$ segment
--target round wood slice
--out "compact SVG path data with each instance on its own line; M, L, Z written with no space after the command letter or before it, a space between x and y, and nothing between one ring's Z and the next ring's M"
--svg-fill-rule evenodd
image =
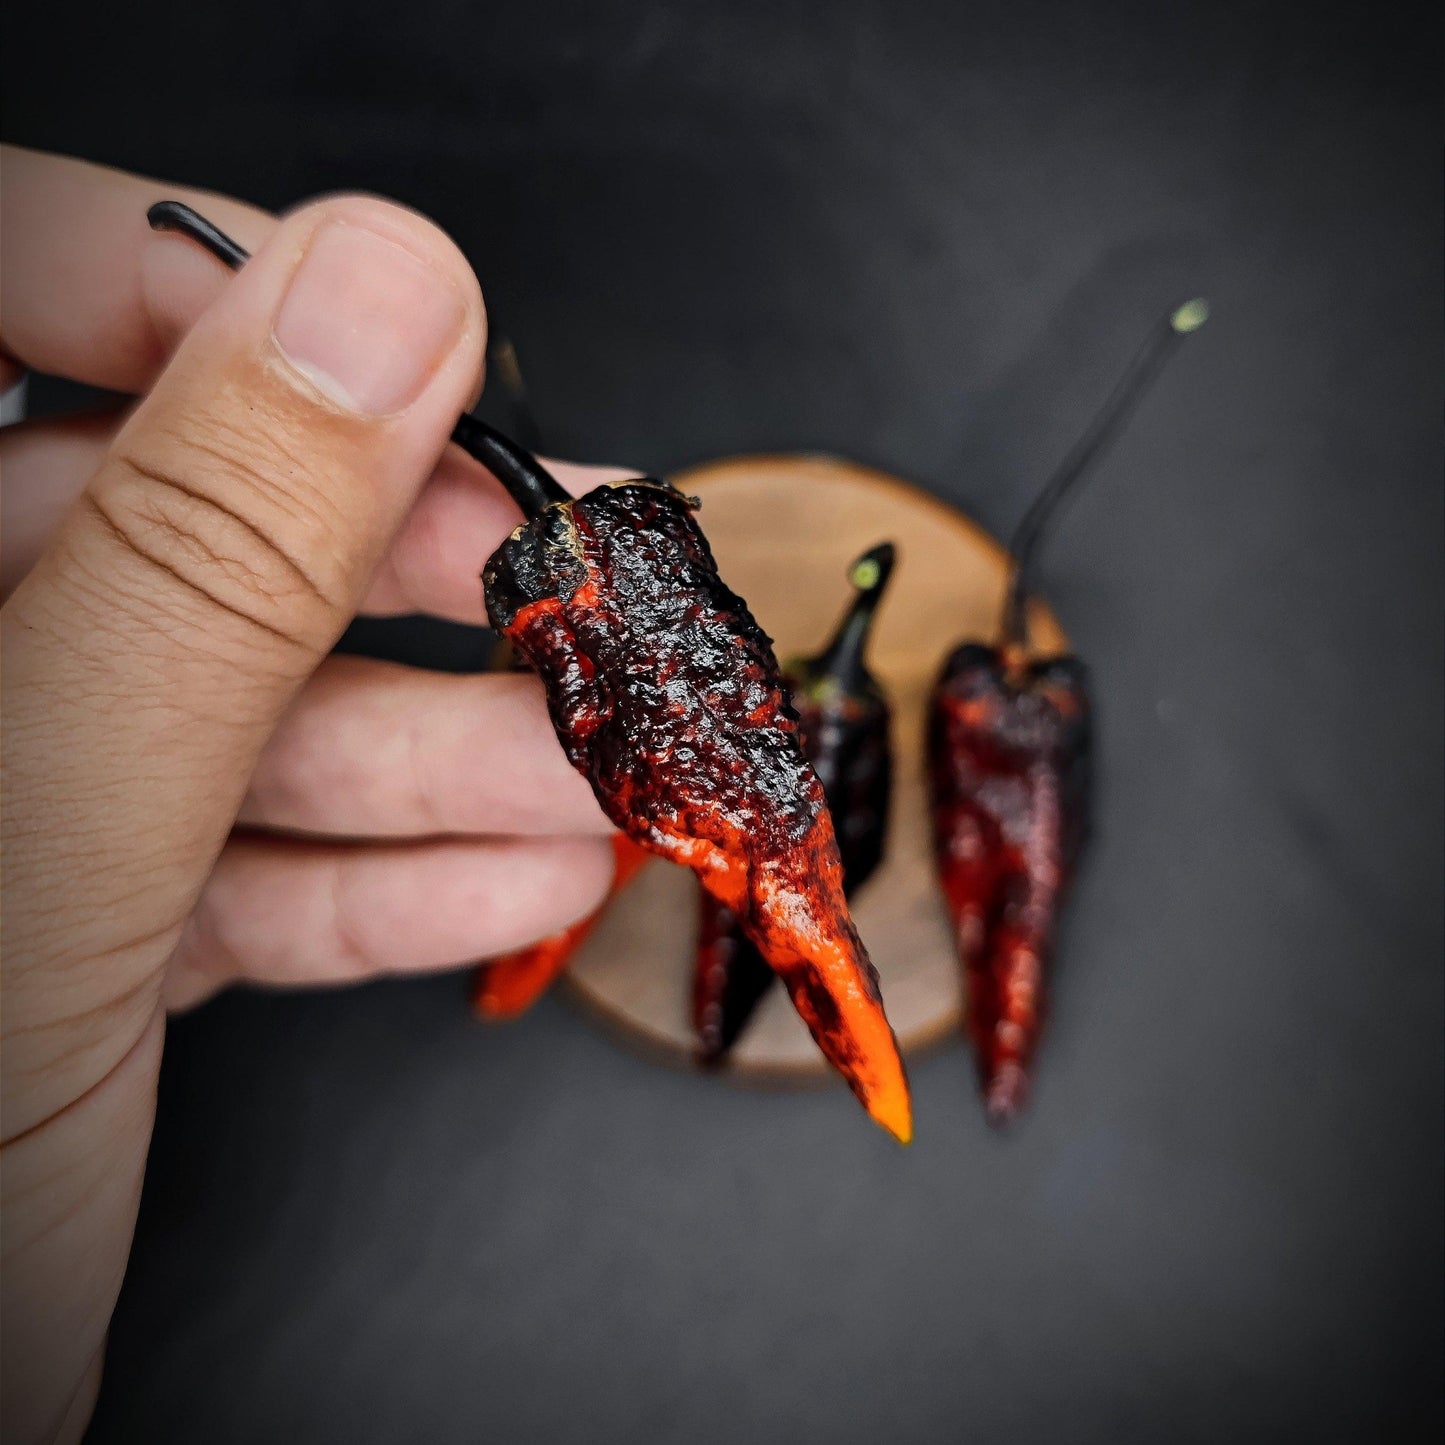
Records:
M945 654L960 640L995 638L1008 576L1008 554L994 538L951 506L895 477L843 460L821 456L765 455L728 459L692 469L670 479L683 491L701 498L699 518L726 582L745 599L782 659L819 650L850 594L846 571L857 554L886 539L898 545L898 563L875 625L868 659L892 703L895 782L885 860L852 901L854 917L880 976L886 1011L906 1055L955 1035L960 1025L961 979L933 869L923 772L924 706ZM656 1057L691 1065L695 1044L689 1017L698 885L690 871L655 860L612 903L573 961L566 979L573 996L627 1041ZM781 987L767 993L722 1072L741 1081L802 1083L834 1077ZM1047 652L1066 651L1065 638L1046 607L1036 602L1030 619L1034 639Z

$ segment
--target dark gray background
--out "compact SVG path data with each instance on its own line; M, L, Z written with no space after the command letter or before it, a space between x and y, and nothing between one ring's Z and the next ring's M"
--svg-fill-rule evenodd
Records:
M187 3L87 14L60 5L6 21L7 136L280 205L325 188L367 186L431 212L458 237L522 353L556 449L663 470L740 449L821 447L901 471L1005 531L1163 305L1198 290L1216 306L1049 551L1046 586L1097 680L1102 776L1098 837L1072 911L1034 1112L1012 1138L988 1133L961 1047L915 1067L919 1142L900 1153L841 1092L745 1093L633 1059L554 998L507 1032L474 1025L460 974L302 998L235 994L172 1026L143 1212L93 1436L94 1441L783 1442L1388 1440L1438 1437L1441 1357L1441 330L1438 37L1422 9L1277 3L714 4ZM406 624L359 639L425 661L469 666L480 646L465 630Z

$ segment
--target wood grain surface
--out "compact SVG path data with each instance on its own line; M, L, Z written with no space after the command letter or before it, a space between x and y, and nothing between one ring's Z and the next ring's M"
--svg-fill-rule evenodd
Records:
M672 482L703 501L699 516L726 582L746 599L783 660L819 649L850 593L845 573L854 556L876 543L891 539L899 549L898 565L875 626L869 661L892 701L895 786L885 860L853 901L854 917L879 973L888 1015L906 1054L952 1036L960 1024L961 985L932 865L923 774L924 705L945 653L959 640L993 640L1007 580L1007 553L997 541L956 509L892 476L829 456L734 457L674 475ZM691 872L656 860L615 900L572 964L566 983L572 995L624 1039L656 1057L691 1065L694 1045L689 1010L698 887ZM741 1081L803 1083L832 1075L782 990L775 987L761 1004L723 1072ZM1037 603L1031 620L1036 643L1047 651L1065 650L1065 640L1049 610Z

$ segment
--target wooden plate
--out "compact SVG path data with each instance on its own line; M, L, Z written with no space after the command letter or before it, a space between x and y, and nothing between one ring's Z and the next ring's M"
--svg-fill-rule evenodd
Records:
M923 733L925 700L946 652L961 639L994 639L1007 581L1007 553L995 539L950 506L899 479L843 460L820 456L766 455L730 459L693 468L671 479L684 491L702 498L700 519L727 583L746 599L782 658L816 651L826 640L849 593L845 572L855 556L878 541L893 540L899 548L898 566L874 628L869 665L889 692L893 709L895 785L885 861L853 901L854 917L880 975L886 1009L905 1054L956 1035L960 1023L961 981L933 871L923 777ZM698 887L689 871L659 861L649 864L610 907L572 963L566 982L573 996L627 1041L656 1057L691 1065L694 1045L689 1016ZM760 1082L801 1083L833 1076L780 987L764 998L723 1073ZM1065 639L1047 608L1037 603L1030 619L1034 638L1048 651L1066 649Z

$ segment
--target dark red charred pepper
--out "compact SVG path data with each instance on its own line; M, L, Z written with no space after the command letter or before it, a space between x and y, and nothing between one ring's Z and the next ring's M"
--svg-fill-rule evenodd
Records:
M614 878L604 904L588 916L526 948L479 964L474 977L473 1005L478 1016L490 1022L512 1021L528 1010L561 975L614 898L625 889L651 855L621 832L613 834ZM511 433L530 451L543 446L541 430L534 414L515 348L506 336L497 336L489 348L490 373L498 379L507 403ZM493 671L531 671L506 638L499 638L490 663Z
M1043 1020L1046 974L1051 961L1059 916L1089 825L1091 716L1084 665L1072 656L1036 657L1031 652L1027 616L1033 569L1046 521L1119 430L1182 337L1198 328L1208 315L1203 301L1180 306L1155 328L1105 406L1026 514L1013 543L1015 564L998 643L965 642L948 657L930 701L928 753L936 859L965 977L967 1031L973 1044L988 1118L1000 1126L1015 1119L1027 1103L1030 1074Z
M484 584L490 619L543 677L555 728L572 762L589 780L608 817L645 848L693 869L706 889L737 916L744 930L783 981L815 1039L875 1119L902 1140L911 1136L911 1114L903 1066L882 1009L875 973L846 908L838 848L821 785L803 755L772 648L740 598L724 586L686 498L663 482L639 479L605 485L577 500L551 504L514 532L485 567Z
M858 557L848 572L856 591L828 645L816 656L789 660L784 669L805 755L821 782L837 835L846 895L851 896L875 870L883 854L892 784L889 707L884 691L866 666L866 649L873 621L891 575L896 551L885 542ZM776 975L747 938L732 910L706 891L702 895L693 992L693 1020L703 1064L721 1063Z
M526 451L474 418L463 416L452 437L505 485L528 519L496 550L482 574L489 618L542 677L557 737L613 822L644 848L694 869L704 886L737 914L745 931L781 977L819 1046L876 1121L905 1143L911 1136L911 1105L901 1057L883 1010L877 977L847 909L838 847L820 783L803 756L772 648L741 599L723 585L687 498L666 483L642 477L605 484L575 500ZM148 212L153 227L183 231L235 269L248 254L188 207L165 201Z

